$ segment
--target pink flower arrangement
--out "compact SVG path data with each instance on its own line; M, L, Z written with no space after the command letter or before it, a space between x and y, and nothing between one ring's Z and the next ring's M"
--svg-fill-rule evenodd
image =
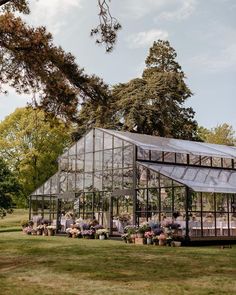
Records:
M148 231L144 233L144 237L147 238L151 238L155 235L154 234L152 231Z

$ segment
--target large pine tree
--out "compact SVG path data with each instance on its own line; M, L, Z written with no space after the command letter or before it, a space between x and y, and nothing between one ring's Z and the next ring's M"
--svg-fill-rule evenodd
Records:
M146 60L146 67L141 78L137 78L125 83L117 85L113 88L113 94L116 100L116 106L118 115L123 125L122 129L134 132L170 137L189 139L194 139L196 136L197 123L194 119L194 111L190 108L184 106L187 99L192 96L192 92L185 83L185 75L180 66L176 60L177 54L168 41L164 41L158 40L150 49L149 54Z

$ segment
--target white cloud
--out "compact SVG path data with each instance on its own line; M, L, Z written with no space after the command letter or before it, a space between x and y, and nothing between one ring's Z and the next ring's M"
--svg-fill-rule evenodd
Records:
M153 42L159 39L164 39L164 40L168 38L168 32L163 30L153 29L152 30L140 32L129 36L126 40L130 48L137 48L144 47L152 45Z
M167 20L181 20L189 18L194 12L196 8L197 2L196 0L179 0L178 3L174 3L175 2L176 2L175 0L171 2L173 2L173 4L178 4L178 6L174 9L169 10L171 11L165 11L160 14L159 18ZM179 5L180 3L180 7Z
M75 9L81 9L83 0L39 0L37 1L31 1L31 13L29 17L30 21L34 25L46 25L49 31L54 34L58 34L62 28L66 23L66 15L73 11Z
M126 17L140 19L150 14L155 14L155 20L161 19L170 20L180 20L185 19L192 15L195 10L198 0L140 0L124 0L125 2L123 6L123 12Z
M216 55L209 53L196 56L190 60L190 63L196 66L202 67L207 70L211 72L217 72L225 70L234 69L235 69L236 65L236 43L232 44L227 47L223 49Z

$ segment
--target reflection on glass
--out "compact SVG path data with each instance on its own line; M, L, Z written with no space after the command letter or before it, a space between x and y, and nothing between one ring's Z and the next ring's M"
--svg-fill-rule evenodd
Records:
M88 190L92 190L93 186L92 177L92 173L85 173L84 176L84 189L88 191Z
M152 149L151 154L151 160L153 161L157 161L162 162L163 158L163 152L159 151L153 151Z
M118 168L122 168L122 148L117 148L113 150L113 167L114 169Z
M124 147L124 152L123 150L124 156L124 168L133 166L133 146L126 146L128 147Z
M190 153L189 158L189 164L192 165L200 165L200 156L196 155L191 155Z
M164 155L164 162L173 163L175 163L175 153L171 152L165 152Z
M176 163L185 164L187 164L187 154L180 153L176 153Z
M95 172L94 175L94 189L102 191L102 172Z
M114 170L113 171L113 189L122 189L122 169L116 169Z
M122 147L123 141L120 139L114 136L114 148L121 147Z
M137 150L137 156L138 160L149 160L149 150L141 149L143 148L138 147Z
M82 138L78 141L76 145L77 145L77 155L83 154L84 152L84 137Z
M130 169L123 169L123 184L124 188L127 188L128 189L133 187L133 170L132 168ZM122 173L121 176L122 178Z

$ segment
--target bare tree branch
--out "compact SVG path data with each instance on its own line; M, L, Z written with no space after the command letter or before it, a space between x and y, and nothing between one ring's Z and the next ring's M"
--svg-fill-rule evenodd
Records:
M110 2L112 0L98 0L98 4L100 11L98 15L99 15L99 25L91 30L91 36L95 36L97 37L96 42L98 44L105 44L106 50L108 52L112 51L116 42L117 38L117 32L120 28L121 30L121 25L116 18L115 18L111 15L109 6L108 1Z

